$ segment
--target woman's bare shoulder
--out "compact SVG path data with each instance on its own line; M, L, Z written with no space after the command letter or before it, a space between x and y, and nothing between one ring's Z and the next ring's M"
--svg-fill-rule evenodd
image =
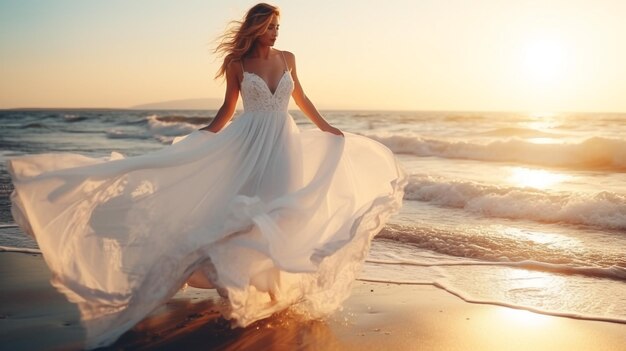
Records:
M242 60L240 59L233 59L227 64L227 68L229 69L239 67L241 67L242 63Z
M242 60L240 59L235 59L233 60L232 60L227 64L226 69L229 73L236 74L240 74L243 69L242 66Z
M291 59L295 59L295 55L291 52L286 50L281 50L281 51L286 58Z
M281 52L291 69L292 68L295 66L295 55L291 52L286 50L282 50Z

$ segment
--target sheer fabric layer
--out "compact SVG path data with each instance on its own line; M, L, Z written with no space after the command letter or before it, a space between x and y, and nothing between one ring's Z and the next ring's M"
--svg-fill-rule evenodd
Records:
M108 345L177 292L185 282L216 288L227 298L230 306L224 313L237 325L244 326L289 306L311 317L321 317L334 311L345 299L367 253L371 239L401 205L406 178L389 149L371 139L348 133L343 137L315 130L300 131L286 110L293 84L290 75L285 73L275 93L271 94L261 79L246 75L242 84L242 94L246 111L218 134L197 131L156 152L129 158L116 153L106 158L90 158L76 154L43 154L10 159L7 164L16 189L11 197L13 217L21 228L36 239L53 274L53 284L80 308L89 348ZM269 292L277 301L270 301Z

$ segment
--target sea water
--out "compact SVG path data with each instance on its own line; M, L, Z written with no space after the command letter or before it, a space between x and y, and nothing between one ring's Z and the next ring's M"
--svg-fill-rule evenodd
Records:
M366 280L405 284L431 284L471 302L491 303L551 314L626 323L626 114L574 113L554 113L454 112L324 111L328 121L342 130L367 136L389 147L396 155L410 176L402 209L373 241L371 251L360 278ZM108 156L113 151L132 156L157 150L171 143L174 137L187 134L209 123L216 111L68 110L3 110L0 116L0 246L36 249L36 243L22 233L12 221L8 196L12 189L4 161L11 156L50 152L74 152L92 156ZM294 111L293 116L301 129L314 127L300 112Z

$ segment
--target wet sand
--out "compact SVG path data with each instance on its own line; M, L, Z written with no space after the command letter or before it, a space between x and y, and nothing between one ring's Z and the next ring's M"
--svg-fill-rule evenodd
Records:
M223 302L214 291L189 288L181 291L171 300L125 334L110 349L141 350L412 350L626 350L626 325L549 316L498 306L471 304L432 286L418 286L360 282L355 283L351 297L345 302L342 310L323 320L308 320L287 311L258 322L246 328L231 329L228 322L219 317L219 307ZM80 350L84 334L76 307L70 303L48 283L50 275L40 254L0 252L0 344L2 350Z

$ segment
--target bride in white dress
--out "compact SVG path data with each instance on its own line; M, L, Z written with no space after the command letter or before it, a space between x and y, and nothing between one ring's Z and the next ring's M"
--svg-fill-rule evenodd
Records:
M218 50L226 54L218 77L225 73L227 85L224 103L210 125L179 139L158 151L127 159L115 152L105 159L66 153L33 155L9 159L8 168L16 188L11 197L13 217L23 230L35 238L52 273L52 284L78 305L86 332L86 348L107 346L174 295L186 283L196 287L216 288L229 304L223 316L242 328L287 307L315 319L332 313L345 300L367 254L371 239L401 206L406 177L390 150L373 140L330 127L306 96L297 78L294 54L272 48L278 33L279 9L260 3L249 10L241 23L225 36ZM299 130L287 110L290 96L319 129ZM240 93L245 111L230 123Z

